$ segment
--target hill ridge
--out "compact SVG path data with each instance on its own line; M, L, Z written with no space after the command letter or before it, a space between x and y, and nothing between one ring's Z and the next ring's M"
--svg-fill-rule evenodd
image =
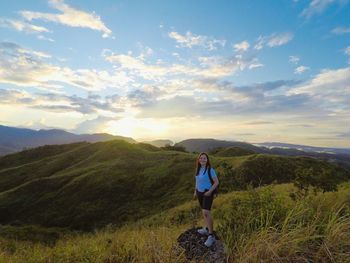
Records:
M175 207L189 199L193 191L194 184L193 171L197 154L158 149L145 144L133 144L119 140L105 142L89 143L75 146L66 152L67 147L47 146L40 150L62 149L62 153L43 158L12 170L0 170L0 223L10 223L14 220L27 224L38 224L44 226L67 227L86 230L96 227L101 227L109 223L121 223L140 219L168 208ZM220 191L225 193L238 189L251 182L253 185L268 184L274 181L281 183L290 181L295 175L295 168L300 167L304 168L313 167L335 167L343 177L346 172L340 168L325 162L311 158L301 158L260 154L247 155L249 156L231 157L222 157L212 156L212 163L220 177L221 186ZM10 158L16 163L15 156L19 157L22 153L16 153ZM0 164L3 159L9 157L0 157Z

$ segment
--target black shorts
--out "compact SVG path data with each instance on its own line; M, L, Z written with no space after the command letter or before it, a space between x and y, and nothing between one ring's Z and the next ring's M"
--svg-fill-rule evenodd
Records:
M213 194L212 194L209 196L205 196L204 193L209 190L205 189L205 192L200 192L197 190L196 189L196 193L201 209L210 210L213 202Z

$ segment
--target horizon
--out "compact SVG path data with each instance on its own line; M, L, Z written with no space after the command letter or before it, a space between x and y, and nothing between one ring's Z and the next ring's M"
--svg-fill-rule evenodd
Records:
M306 145L292 144L285 142L272 141L254 142L239 140L232 139L228 138L219 139L214 137L203 137L183 138L178 140L174 140L170 138L155 138L147 139L139 138L127 137L133 139L137 142L139 143L144 142L150 142L154 141L167 140L171 141L174 145L177 143L187 140L214 140L234 142L239 142L246 143L254 145L268 144L269 143L284 144L296 146L312 147L327 148L348 149L350 150L350 148L346 147L331 147L319 145ZM41 128L39 129L32 129L30 130L38 131L42 130L46 131L55 130L59 130L72 133L78 135L85 135L102 134L100 133L77 133L71 132L67 130L56 128ZM31 129L26 127L21 127L5 126L0 124L0 126L23 129ZM270 146L271 147L285 148L289 148L290 147L284 146ZM107 133L101 133L104 134L116 136L122 136L120 135L115 135ZM268 146L263 146L268 148L270 147Z
M88 2L81 0L41 0L33 2L19 0L1 5L0 15L0 125L33 129L59 129L78 134L106 133L146 141L162 138L175 142L190 138L209 138L253 143L276 142L318 147L350 148L350 5L349 0L315 0L305 1L293 0L258 2L254 1L193 1L110 1Z

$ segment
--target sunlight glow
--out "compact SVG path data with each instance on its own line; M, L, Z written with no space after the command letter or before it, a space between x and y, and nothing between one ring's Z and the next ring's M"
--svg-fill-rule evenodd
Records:
M159 121L150 118L144 119L128 118L124 118L117 121L110 121L105 131L112 134L119 135L129 137L136 139L138 138L149 139L160 137L167 131L168 125Z

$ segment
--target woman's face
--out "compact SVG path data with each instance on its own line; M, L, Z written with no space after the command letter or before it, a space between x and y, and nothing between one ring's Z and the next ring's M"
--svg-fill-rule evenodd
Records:
M204 154L199 157L199 162L201 165L202 166L206 166L208 160L206 156L206 154L205 156Z

